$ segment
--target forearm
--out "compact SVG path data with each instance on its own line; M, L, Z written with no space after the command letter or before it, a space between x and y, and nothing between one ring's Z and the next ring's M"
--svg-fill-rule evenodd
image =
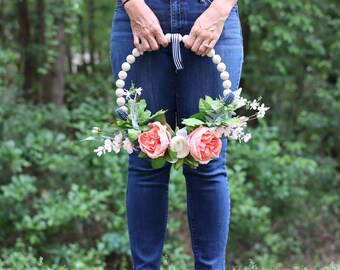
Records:
M238 1L239 0L213 0L209 8L213 10L222 17L220 18L226 20L229 15L230 12L234 6Z

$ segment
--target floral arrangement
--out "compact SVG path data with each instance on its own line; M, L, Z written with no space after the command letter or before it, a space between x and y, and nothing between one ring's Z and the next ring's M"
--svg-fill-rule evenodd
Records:
M182 120L183 128L173 130L166 120L165 116L166 110L160 110L153 114L147 108L147 101L141 98L143 88L136 88L133 84L129 90L124 89L127 72L140 54L135 48L127 57L126 62L122 64L122 69L119 73L119 78L116 82L116 91L118 108L110 124L110 130L104 130L98 127L93 127L92 132L97 137L91 136L84 140L90 140L98 138L105 141L103 145L94 150L98 156L112 152L118 153L123 149L130 154L137 150L141 150L138 156L142 158L150 158L153 168L160 168L167 162L173 163L175 169L179 169L184 164L196 169L199 164L205 164L220 155L222 144L221 138L246 142L251 139L251 133L244 133L248 121L264 117L268 108L261 102L261 97L250 101L240 96L242 89L235 91L230 91L231 84L225 64L221 61L221 57L212 49L208 55L217 66L224 88L223 96L213 99L209 96L199 99L198 112L188 118ZM255 111L251 116L238 116L235 111L244 106L249 110ZM187 35L180 39L185 42Z

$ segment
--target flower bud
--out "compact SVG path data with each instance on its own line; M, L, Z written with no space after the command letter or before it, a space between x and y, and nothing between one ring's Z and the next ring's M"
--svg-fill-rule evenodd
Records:
M231 92L225 96L224 99L225 105L229 105L230 104L235 100L235 96L234 93Z
M117 115L120 119L125 121L126 119L127 121L127 117L128 115L125 109L121 107L117 109L115 110L117 111L115 111Z

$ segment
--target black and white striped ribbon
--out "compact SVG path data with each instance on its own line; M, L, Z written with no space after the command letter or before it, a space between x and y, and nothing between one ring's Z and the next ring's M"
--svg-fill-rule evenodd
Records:
M177 70L184 69L181 57L180 44L179 35L178 33L176 34L171 34L172 51L173 57L174 62Z

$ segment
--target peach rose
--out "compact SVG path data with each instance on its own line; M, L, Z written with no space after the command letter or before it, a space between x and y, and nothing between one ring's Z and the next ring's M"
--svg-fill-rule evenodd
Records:
M166 149L167 149L171 139L171 135L169 131L166 129L166 125L161 125L161 123L157 121L156 122L150 123L147 125L151 128L149 131L141 133L138 138L138 141L142 152L146 153L150 158L155 158L159 157L164 156Z
M191 156L201 164L206 164L212 159L218 157L221 151L222 146L222 142L214 132L214 131L207 127L201 126L195 130L190 134L188 139L189 149Z

